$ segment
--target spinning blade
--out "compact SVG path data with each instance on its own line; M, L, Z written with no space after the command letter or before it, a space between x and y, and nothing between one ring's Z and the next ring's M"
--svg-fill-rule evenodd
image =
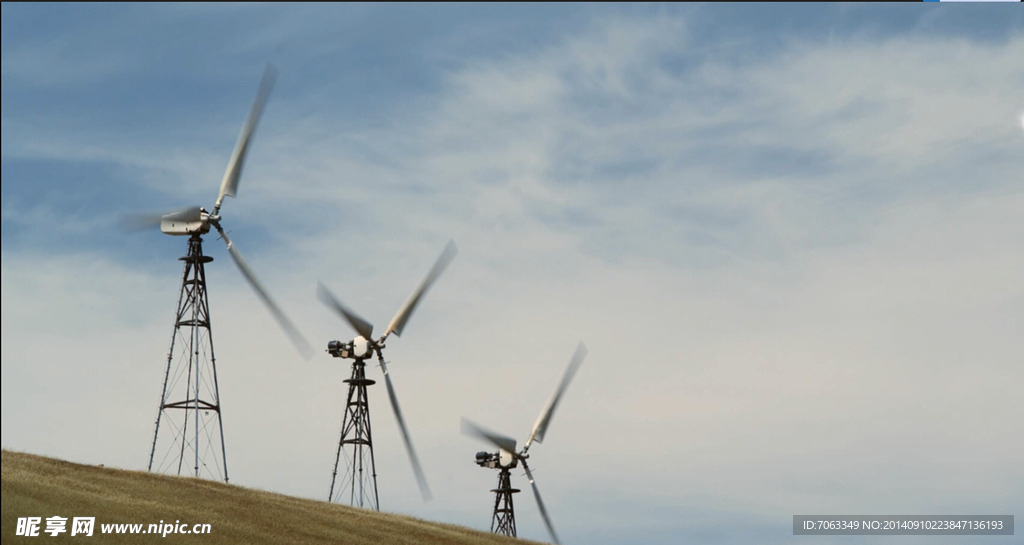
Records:
M382 338L386 338L392 332L400 336L406 323L418 304L421 298L437 279L451 261L457 254L457 249L453 241L449 241L442 253L418 288L413 293L392 319Z
M332 308L342 316L352 327L359 335L368 340L372 340L372 334L373 326L367 321L340 302L327 288L323 283L318 282L317 295L322 302Z
M406 450L413 468L421 494L424 500L429 501L432 497L426 478L411 441L405 421L402 415L391 379L380 349L376 350L381 369L384 375L389 398L395 417L400 429Z
M183 223L187 223L202 220L202 211L200 206L195 206L178 210L168 213L161 213L157 212L132 214L123 215L120 220L119 226L123 231L132 232L154 229L159 229L164 220L178 221Z
M502 435L484 428L464 417L463 416L461 426L461 432L467 435L471 435L488 441L500 449L515 455L516 451L516 440L510 437Z
M214 210L214 214L218 213L225 196L236 196L240 177L251 139L273 86L276 79L276 71L272 65L268 64L264 72L256 97L240 134L231 158L226 169Z
M527 464L525 458L520 458L527 476L532 488L534 496L543 519L548 530L553 540L556 545L560 543L554 529L550 518L542 499L532 473Z
M214 224L227 246L228 251L237 266L250 285L287 335L293 344L308 362L315 352L312 347L271 297L267 291L257 278L255 274L219 224Z
M555 393L543 410L542 410L524 447L524 453L529 447L533 441L541 443L545 434L551 418L561 398L585 357L587 353L586 347L580 342L567 368Z

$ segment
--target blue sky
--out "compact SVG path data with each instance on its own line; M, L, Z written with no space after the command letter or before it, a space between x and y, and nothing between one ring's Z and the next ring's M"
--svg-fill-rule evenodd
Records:
M403 337L389 342L389 367L436 499L422 503L381 389L371 393L382 508L433 520L488 528L494 475L471 463L481 444L458 433L461 415L523 440L580 339L590 350L543 443L531 449L531 466L564 543L793 543L792 514L1022 514L1022 395L1024 239L1024 14L1013 5L712 5L12 4L2 4L2 447L117 467L145 468L186 241L155 233L125 235L116 228L122 214L211 204L265 63L280 73L246 163L238 196L221 210L232 238L314 346L352 335L314 296L318 279L376 325L389 319L450 237L461 252L422 304ZM208 277L232 483L310 498L326 497L349 368L322 353L304 363L255 298L214 237ZM536 509L527 493L516 499L520 537L547 539Z

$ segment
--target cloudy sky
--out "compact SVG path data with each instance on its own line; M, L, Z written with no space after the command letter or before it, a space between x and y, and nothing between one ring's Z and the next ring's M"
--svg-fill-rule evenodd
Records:
M211 205L266 62L280 73L251 149L238 196L221 210L232 238L291 317L318 349L353 332L314 297L318 279L381 330L451 238L461 251L387 352L393 379L435 498L422 502L387 403L379 368L368 368L381 505L386 510L488 530L495 474L472 463L483 444L458 432L462 415L523 441L580 340L590 349L542 444L531 448L531 467L564 543L810 543L791 534L793 514L1024 514L1024 333L1024 11L1013 5L122 5L2 5L2 447L131 470L146 468L186 246L184 238L117 230L122 214ZM326 499L350 367L322 352L304 362L211 235L207 273L231 482L307 498ZM517 496L519 536L548 539L529 492ZM833 543L918 543L915 538L836 538Z

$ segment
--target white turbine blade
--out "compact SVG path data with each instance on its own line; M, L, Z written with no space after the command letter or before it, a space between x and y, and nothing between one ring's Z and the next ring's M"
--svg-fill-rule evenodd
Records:
M519 458L521 460L528 479L530 483L541 515L555 545L560 543L553 527L551 520L544 504L533 476L524 458Z
M312 358L314 351L309 343L270 296L242 255L218 224L214 224L227 245L227 249L240 271L261 300L307 362Z
M524 448L528 449L530 445L533 441L542 442L547 429L554 412L561 398L585 357L587 353L586 347L580 342L568 366L554 395L545 407L541 412L534 426L530 436L526 442Z
M516 451L516 440L512 438L496 433L486 429L463 417L461 423L461 432L466 435L471 435L485 440L496 446L500 449L515 455Z
M379 349L377 351L379 362L385 377L387 390L395 418L399 426L404 444L417 480L418 485L422 496L426 502L433 498L424 473L412 444L405 421L402 415L390 376L385 362Z
M150 230L155 229L159 229L164 215L157 213L147 214L141 213L139 214L129 214L121 216L118 223L118 228L122 231L130 233Z
M241 173L251 139L275 81L276 77L276 70L268 63L263 76L256 97L243 127L224 175L215 208L215 214L219 209L225 196L236 196Z
M185 222L202 221L202 208L198 206L188 207L162 216L162 219Z
M199 206L181 209L170 213L144 213L123 215L120 220L119 225L123 231L131 232L154 229L159 229L164 219L186 223L196 222L202 220L202 212Z
M340 302L326 287L323 283L318 282L317 295L322 302L336 311L349 323L358 334L368 340L372 340L372 335L373 325L364 319Z
M393 318L384 334L385 339L392 332L400 336L405 325L423 296L457 254L457 249L453 241L449 241L442 253L425 278Z

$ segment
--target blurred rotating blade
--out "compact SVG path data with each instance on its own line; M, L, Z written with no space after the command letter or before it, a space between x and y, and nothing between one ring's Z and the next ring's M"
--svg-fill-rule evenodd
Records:
M268 64L264 72L256 97L240 134L231 158L226 169L214 211L218 211L225 196L236 196L240 177L251 139L275 81L277 72L273 66Z
M403 417L400 409L391 379L385 362L379 349L377 349L378 359L385 378L387 390L393 411L401 432L405 447L415 474L420 491L424 500L428 501L432 499L432 495L424 473L414 449Z
M582 342L580 342L568 366L554 395L545 407L541 412L534 426L530 436L526 442L524 448L528 449L533 440L541 444L553 414L561 398L585 357L588 352Z
M199 206L181 209L170 213L144 213L123 215L119 222L119 226L123 231L132 232L155 229L159 229L162 223L165 219L185 223L197 222L202 220L202 212Z
M216 228L225 242L230 255L239 269L250 285L287 335L293 344L308 362L314 354L313 348L270 296L268 292L258 280L254 273L241 254L220 226L215 223Z
M491 431L476 424L463 416L461 423L461 431L463 434L475 436L490 442L498 448L514 455L516 454L516 440L512 438Z
M550 518L540 495L537 485L536 485L532 474L526 462L525 458L520 457L522 463L528 479L532 487L535 498L540 512L554 543L558 544L560 543L554 529Z
M421 298L440 275L451 261L457 254L457 249L453 241L449 241L445 248L423 281L399 310L391 321L384 335L384 339L392 332L400 336L406 323L418 304Z
M317 295L320 300L326 305L332 308L342 316L353 328L358 334L368 340L372 340L372 334L373 326L353 311L341 303L326 287L323 283L318 282Z

